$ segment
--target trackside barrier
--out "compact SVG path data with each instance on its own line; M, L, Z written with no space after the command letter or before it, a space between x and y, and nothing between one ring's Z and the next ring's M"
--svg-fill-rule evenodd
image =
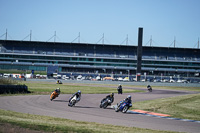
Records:
M0 85L0 94L9 93L13 94L16 93L29 93L28 88L28 86L24 85Z

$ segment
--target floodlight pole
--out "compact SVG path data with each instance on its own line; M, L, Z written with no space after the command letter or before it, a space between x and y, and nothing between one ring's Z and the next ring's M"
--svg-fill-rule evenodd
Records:
M103 32L102 43L103 45L104 43L104 34Z
M127 33L126 44L127 46L128 44L128 35Z
M152 36L151 34L150 42L150 46L152 46Z
M56 41L56 32L55 30L54 37L54 44Z
M175 47L176 41L176 37L174 37L174 49Z
M32 34L32 30L30 30L30 42L31 40Z
M6 33L5 40L7 40L7 30L6 28Z
M78 42L79 44L80 42L80 33L79 31Z

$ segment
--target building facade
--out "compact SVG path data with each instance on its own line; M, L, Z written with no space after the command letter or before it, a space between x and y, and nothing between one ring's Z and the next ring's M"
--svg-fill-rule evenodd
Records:
M137 46L118 45L100 44L72 43L68 43L29 41L3 40L0 40L0 69L27 70L42 71L46 71L49 76L53 73L85 73L108 74L114 74L135 75L137 67ZM173 76L178 75L186 77L191 77L198 76L200 72L200 49L184 48L160 47L155 47L143 46L141 74L158 76L157 75L169 76Z

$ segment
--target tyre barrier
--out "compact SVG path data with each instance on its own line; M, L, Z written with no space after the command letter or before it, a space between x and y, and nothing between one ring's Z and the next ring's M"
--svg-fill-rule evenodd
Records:
M22 93L29 93L28 88L28 86L24 85L0 85L0 94L7 94Z

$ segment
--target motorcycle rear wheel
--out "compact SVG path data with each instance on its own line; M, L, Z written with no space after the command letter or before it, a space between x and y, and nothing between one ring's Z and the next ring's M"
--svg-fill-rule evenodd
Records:
M117 108L115 108L115 112L118 112L120 107L117 106Z
M108 105L109 104L104 104L103 108L106 109Z
M104 102L105 103L101 106L105 109L106 109L108 105L108 101Z
M102 104L100 104L100 108L102 108Z

